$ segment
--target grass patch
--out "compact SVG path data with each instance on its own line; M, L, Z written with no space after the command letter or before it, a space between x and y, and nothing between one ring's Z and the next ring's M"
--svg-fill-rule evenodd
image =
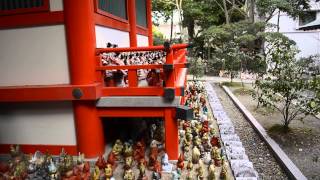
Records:
M234 90L233 93L236 95L251 95L255 93L253 89L248 88L244 87L245 88L239 88Z
M222 82L221 85L229 87L242 87L242 83L240 82Z
M280 124L276 124L274 125L268 129L268 133L273 134L286 134L292 131L291 130L290 128L286 128L286 127Z

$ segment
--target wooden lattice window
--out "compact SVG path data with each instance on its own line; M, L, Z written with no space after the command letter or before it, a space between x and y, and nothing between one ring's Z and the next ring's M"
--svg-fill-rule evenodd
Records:
M49 0L0 0L0 15L4 15L19 14L38 12L49 11Z
M123 19L127 20L128 19L127 14L127 0L98 0L98 5L97 3L98 11L98 12L102 14L107 15L107 16L111 14L112 15L120 18Z
M136 0L136 17L137 25L144 27L147 27L147 13L146 4L146 0Z

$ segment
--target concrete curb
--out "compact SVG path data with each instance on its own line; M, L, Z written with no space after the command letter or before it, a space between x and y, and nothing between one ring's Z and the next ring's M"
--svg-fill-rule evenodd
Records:
M272 151L275 157L282 166L285 171L289 177L290 179L301 180L307 180L307 179L291 160L280 147L267 133L266 131L254 117L237 98L231 91L228 87L224 86L221 86L244 116L258 133L263 140L265 141L268 146Z

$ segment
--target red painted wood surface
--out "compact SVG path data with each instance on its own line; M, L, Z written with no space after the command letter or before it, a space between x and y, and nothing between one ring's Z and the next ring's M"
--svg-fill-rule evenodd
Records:
M165 111L165 148L170 160L176 160L178 159L179 151L178 131L178 123L176 119L175 118L175 109L173 108L166 108Z
M120 30L122 31L129 32L130 30L129 24L128 22L120 21L117 19L113 18L109 16L105 16L95 12L94 17L95 24L102 26L108 27L114 29Z
M137 31L136 14L136 0L127 0L128 15L130 30L129 35L130 43L130 47L137 47Z
M91 84L96 81L96 72L95 70L96 66L95 55L96 41L95 37L94 6L93 1L83 0L77 0L76 4L74 0L64 0L64 10L66 34L68 53L71 81L72 85L80 85ZM100 119L97 115L97 111L95 105L95 101L74 101L73 104L77 138L78 151L85 153L89 158L98 156L104 154L104 139L102 123Z
M0 88L0 102L14 102L47 101L56 101L75 100L72 93L74 89L78 88L82 91L83 95L79 100L95 100L101 97L101 85L97 83L89 85L63 85L41 86L20 86L8 87Z
M59 11L55 12L39 12L37 13L19 14L7 16L0 16L0 29L15 28L21 27L40 26L48 25L63 24L64 22L64 15L63 11Z
M63 147L64 151L71 155L77 155L78 153L77 146L75 145L55 145L33 144L21 144L20 147L21 151L26 154L33 153L37 152L35 151L40 151L43 153L49 152L49 154L58 155L59 155ZM10 144L0 144L0 154L9 154L10 152Z

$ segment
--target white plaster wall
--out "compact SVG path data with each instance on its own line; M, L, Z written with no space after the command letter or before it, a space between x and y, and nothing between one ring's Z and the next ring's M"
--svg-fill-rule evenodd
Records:
M68 84L70 83L68 62L67 57L67 52L64 25L56 25L52 26L47 26L12 29L0 30L0 86L36 85Z
M137 45L140 46L148 46L149 45L148 41L148 37L147 36L139 35L138 33L137 38Z
M74 120L72 106L72 102L55 102L46 103L40 102L42 103L32 103L10 104L0 104L0 144L33 144L56 145L76 145L76 140Z
M51 0L49 1L50 3L50 11L63 11L63 0Z
M307 32L288 33L285 33L285 35L296 42L298 47L301 52L298 55L298 57L307 57L311 55L320 54L320 32L309 32L305 31Z
M295 41L300 51L300 52L297 57L306 57L311 55L320 54L320 30L310 30L308 31L298 30L299 26L298 21L298 19L294 19L290 17L286 14L285 13L281 13L279 24L280 24L280 28L279 31L291 39ZM277 24L277 13L270 21L270 23ZM320 16L320 12L317 13L317 18L319 18ZM276 32L276 28L272 30Z
M122 31L106 27L96 25L95 27L96 39L96 47L99 48L106 48L106 44L109 42L113 44L117 44L120 47L128 47L130 46L129 33L127 32Z

